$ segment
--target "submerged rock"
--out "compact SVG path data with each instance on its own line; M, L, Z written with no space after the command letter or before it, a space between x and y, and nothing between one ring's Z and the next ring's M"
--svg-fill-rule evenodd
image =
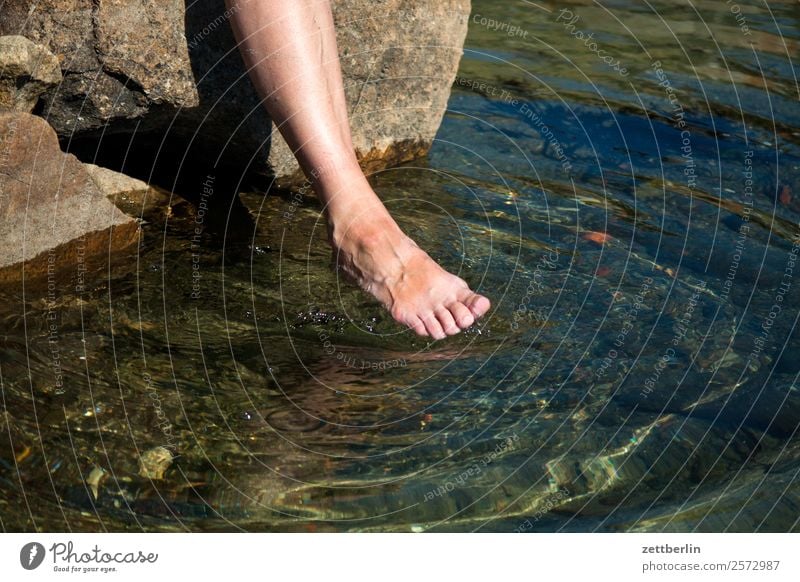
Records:
M147 183L143 181L109 169L92 164L85 164L85 168L89 173L96 186L107 196L111 198L120 197L145 197L150 189Z
M175 203L184 201L173 194L168 193L151 186L143 181L113 170L92 164L85 164L86 169L97 187L113 203L126 214L135 218L150 219L160 216L169 215L173 198Z
M61 151L54 131L43 119L26 113L0 113L0 219L4 226L0 233L0 245L5 251L0 257L0 282L24 280L28 283L67 271L80 275L84 270L107 263L112 252L130 247L138 240L139 222L118 210L97 187L83 164L74 157Z
M37 44L22 36L13 35L0 37L0 109L28 112L33 110L39 98L44 92L61 82L61 73L58 59L46 48Z
M230 12L221 0L200 0L187 4L178 0L7 0L3 5L0 34L21 34L50 48L62 61L64 81L47 95L46 118L77 153L101 152L104 166L120 167L126 152L138 156L157 156L171 172L185 163L212 161L257 170L272 170L282 186L297 186L304 181L291 151L279 135L270 121L245 71L230 29ZM364 166L372 170L418 157L427 151L440 124L462 52L470 7L469 0L336 0L334 6L338 42L355 147Z
M181 196L127 175L110 169L92 164L84 164L97 188L118 208L127 215L145 222L153 222L162 224L167 220L174 222L181 219L195 218L198 209Z
M98 466L94 466L85 481L91 492L95 500L98 498L101 484L107 477L108 472L103 468Z
M163 479L166 471L170 466L173 460L173 456L170 450L162 446L157 446L142 453L139 459L139 476L152 479Z

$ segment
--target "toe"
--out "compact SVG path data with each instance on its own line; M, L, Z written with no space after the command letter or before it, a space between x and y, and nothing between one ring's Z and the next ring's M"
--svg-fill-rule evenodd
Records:
M485 297L474 293L465 302L465 303L476 319L482 317L489 309L491 305L489 300Z
M426 331L426 327L422 320L415 316L414 320L408 323L409 327L418 335L424 337L426 337L430 334Z
M448 308L459 328L465 329L471 326L475 322L475 317L467 306L463 302L457 301L448 306Z
M435 340L445 339L446 335L441 325L436 317L433 313L431 313L421 317L427 331Z
M402 304L396 303L391 307L390 312L393 319L398 322L412 329L417 335L425 337L429 336L424 323L416 314L413 310Z
M460 332L461 328L457 324L450 310L444 307L441 307L435 311L436 316L444 331L448 335L454 335Z

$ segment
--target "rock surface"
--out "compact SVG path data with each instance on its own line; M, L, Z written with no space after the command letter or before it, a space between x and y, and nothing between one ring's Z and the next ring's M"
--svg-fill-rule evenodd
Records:
M184 3L177 0L8 0L3 5L3 17L0 21L0 34L21 35L46 46L59 57L65 80L50 97L44 113L61 137L101 130L106 123L150 116L162 120L164 111L179 107L197 105L198 99L189 63L183 31Z
M162 446L157 446L142 453L139 459L139 476L151 479L163 479L165 473L172 463L173 456L170 450Z
M0 235L0 282L25 280L26 284L63 272L80 275L85 270L107 263L111 252L131 247L138 239L138 221L120 212L97 187L83 164L73 156L60 151L56 133L42 118L25 113L8 113L0 113L0 221L3 225Z
M354 143L363 167L370 172L422 156L427 152L440 125L462 53L463 42L466 35L470 4L468 0L385 0L373 1L341 0L334 3L334 15L337 27L337 38ZM270 163L278 176L296 184L301 177L293 154L283 140L275 140L270 155Z
M146 182L109 169L92 164L85 164L84 166L95 184L106 196L112 198L120 196L144 196L150 188Z
M107 198L122 211L129 216L147 221L160 223L172 215L176 207L182 207L184 214L188 209L189 203L179 196L122 173L92 164L83 164L94 183Z
M46 91L56 86L61 80L60 66L57 58L46 48L36 44L22 36L0 36L0 109L28 112L33 110L40 96Z
M210 160L224 159L259 171L270 167L283 186L300 184L302 176L290 150L278 135L269 143L273 128L244 70L229 27L230 14L221 0L199 0L190 3L168 0L8 0L4 3L0 34L21 34L48 47L61 58L64 82L50 97L45 114L60 136L75 144L136 135L135 141L145 151L158 144L169 143L160 154L174 153L177 161ZM356 149L365 168L372 170L418 157L427 151L440 123L462 51L470 7L469 0L333 0L339 46Z

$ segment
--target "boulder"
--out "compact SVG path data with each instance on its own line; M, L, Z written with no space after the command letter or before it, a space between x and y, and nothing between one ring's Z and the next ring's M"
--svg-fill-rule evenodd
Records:
M22 35L49 48L60 60L64 78L57 91L51 93L44 114L61 138L101 131L108 122L123 122L150 116L163 120L165 114L179 107L197 105L198 98L189 64L183 30L184 3L176 0L10 0L3 4L3 17L0 21L0 34Z
M82 277L84 272L107 264L115 252L131 247L138 241L138 221L124 214L98 189L84 165L75 156L61 152L55 132L42 118L25 113L0 112L0 221L4 225L0 232L0 282L23 281L33 283L64 274Z
M359 158L366 171L373 171L424 156L430 147L443 117L462 53L470 9L470 0L340 0L334 2L334 15L337 27L337 38L354 143ZM294 183L301 178L294 156L283 140L276 140L270 153L270 163L278 177Z
M98 189L118 208L127 215L148 222L153 222L160 224L171 218L177 218L188 214L194 216L195 210L188 201L174 193L166 191L143 181L110 169L87 163L85 167Z
M57 58L46 48L18 35L0 37L0 109L28 112L32 111L36 105L40 96L46 91L56 86L61 80L60 65Z
M230 29L230 14L222 0L36 0L5 0L0 34L21 34L48 47L61 58L64 82L50 94L44 114L73 152L97 157L99 151L104 166L121 167L123 153L158 156L169 171L210 163L235 166L236 170L272 171L281 186L298 186L303 179L292 153L277 133L263 109L244 69ZM462 51L470 7L469 0L333 0L339 47L355 146L365 169L374 170L423 155L429 148L440 123ZM156 158L147 160L152 168Z

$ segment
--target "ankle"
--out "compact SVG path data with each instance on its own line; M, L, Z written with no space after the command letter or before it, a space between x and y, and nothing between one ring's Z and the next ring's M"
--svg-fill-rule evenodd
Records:
M335 247L340 248L344 246L356 246L363 249L370 249L377 248L385 244L386 237L401 233L400 229L382 205L373 209L355 208L348 212L328 212L328 229L330 241Z
M379 225L383 227L394 225L394 221L380 199L364 176L361 174L352 180L340 182L334 186L330 181L316 190L318 196L323 204L329 224L341 230L352 227L362 230L369 230L372 225Z

